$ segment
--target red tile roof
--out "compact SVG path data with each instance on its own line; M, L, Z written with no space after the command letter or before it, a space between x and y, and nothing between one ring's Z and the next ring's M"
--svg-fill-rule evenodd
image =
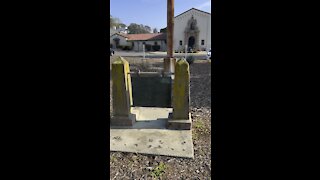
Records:
M129 42L130 41L140 41L157 40L166 40L166 34L162 33L150 33L148 34L128 34L124 35L127 36Z

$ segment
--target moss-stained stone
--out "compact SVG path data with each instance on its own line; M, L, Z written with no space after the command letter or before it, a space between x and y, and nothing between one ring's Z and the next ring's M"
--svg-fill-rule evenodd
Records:
M125 124L130 125L131 123L130 116L131 118L130 110L132 103L133 105L132 98L131 78L129 73L130 71L129 67L129 63L123 58L122 57L118 57L112 64L112 80L113 84L112 88L113 104L113 115L115 117L111 120L111 124L115 124L120 125ZM124 121L122 122L116 122L118 121ZM127 121L129 122L124 122Z
M183 59L180 59L175 65L175 78L173 88L173 119L188 119L189 117L189 104L190 84L190 76L189 65L187 61Z
M169 114L169 119L167 124L167 128L170 129L186 130L190 130L192 126L191 115L189 112L190 92L190 76L189 65L187 61L183 59L180 59L175 65L175 76L173 86L173 97L172 102L173 110L172 114Z

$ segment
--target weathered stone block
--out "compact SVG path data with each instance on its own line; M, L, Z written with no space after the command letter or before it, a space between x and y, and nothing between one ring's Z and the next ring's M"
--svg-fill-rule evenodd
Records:
M175 65L175 76L173 86L173 94L172 101L173 111L172 115L169 116L169 118L167 126L168 129L178 129L182 130L187 129L191 129L191 116L189 112L190 90L190 76L189 65L187 61L183 59L180 59Z
M129 114L129 116L113 116L111 119L110 125L115 126L133 126L136 121L136 114Z
M173 119L188 119L189 113L189 107L190 87L190 78L189 65L187 61L183 59L181 59L176 63L175 68L175 77L173 87Z
M189 113L189 115L187 119L182 119L184 120L180 119L178 120L172 119L172 115L170 112L169 117L169 119L167 123L167 128L173 130L190 130L192 127L191 113Z
M131 106L133 103L132 99L132 95L131 78L129 72L130 72L129 65L129 64L124 58L120 57L117 60L112 63L112 81L113 85L112 85L113 107L113 116L111 122L112 126L114 123L117 124L128 124L127 120L125 119L132 118L130 111L131 110ZM116 122L117 121L124 121L122 122Z

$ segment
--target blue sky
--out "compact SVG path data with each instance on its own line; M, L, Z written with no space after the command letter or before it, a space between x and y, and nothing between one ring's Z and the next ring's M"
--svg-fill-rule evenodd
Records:
M166 27L167 13L167 0L110 0L110 14L114 17L119 18L122 22L128 26L130 23L134 23L148 25L153 29L157 27L158 31L162 28ZM195 8L211 13L211 0L174 0L174 12L175 16L180 14L192 8Z

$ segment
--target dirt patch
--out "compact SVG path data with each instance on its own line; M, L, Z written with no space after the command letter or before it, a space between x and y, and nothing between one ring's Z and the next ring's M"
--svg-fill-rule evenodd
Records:
M173 158L175 157L160 156L144 155L132 153L112 152L110 154L110 179L190 179L211 179L211 63L207 61L195 61L195 63L190 66L191 77L190 81L190 101L191 99L190 109L192 116L193 125L192 130L195 155L195 159ZM162 68L163 59L151 59L147 61L149 66L152 68ZM141 62L141 58L126 57L125 59L130 63L132 69L139 67ZM112 94L112 83L110 79L110 91ZM115 60L115 56L110 58L110 63ZM112 105L112 97L110 93L110 105ZM110 106L111 114L112 112L112 106Z

